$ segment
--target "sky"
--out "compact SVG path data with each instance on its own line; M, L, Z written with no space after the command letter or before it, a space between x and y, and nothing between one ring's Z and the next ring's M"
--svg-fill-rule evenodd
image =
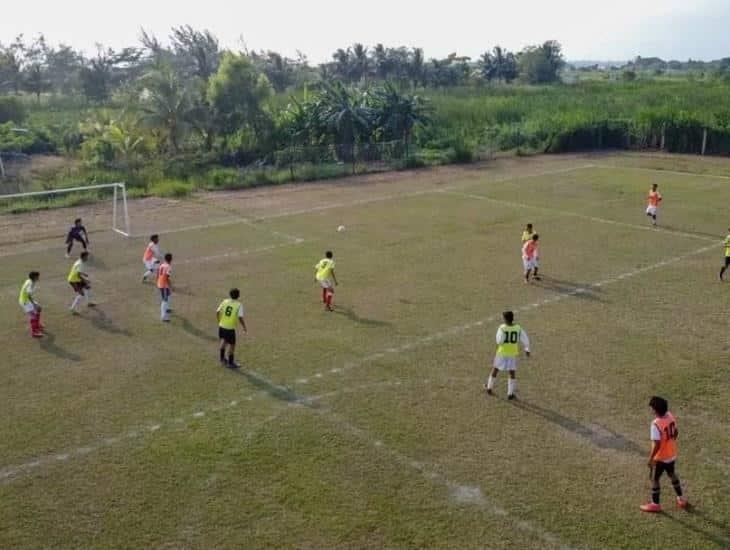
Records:
M334 50L358 42L369 45L381 42L387 46L415 46L424 48L427 57L442 57L454 52L475 58L496 44L514 50L550 39L559 40L568 60L629 60L637 55L685 60L689 58L709 60L730 56L730 0L516 0L495 2L487 0L451 0L444 2L389 0L369 0L365 2L269 0L265 1L207 0L203 2L156 0L126 0L119 2L76 0L36 0L28 3L15 0L0 0L0 42L6 43L22 32L28 38L42 32L52 45L63 42L89 53L94 52L96 42L116 48L137 44L141 27L165 40L172 26L187 24L212 31L226 48L271 49L292 57L300 50L314 63L329 60Z

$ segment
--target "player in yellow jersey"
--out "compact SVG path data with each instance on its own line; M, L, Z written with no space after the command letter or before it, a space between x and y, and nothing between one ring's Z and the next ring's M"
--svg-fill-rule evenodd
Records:
M499 371L505 371L509 372L508 387L508 400L516 399L516 374L517 358L519 354L519 344L523 346L526 356L530 357L530 343L527 334L520 325L514 323L514 313L506 310L503 314L504 323L498 329L496 336L497 351L495 357L492 371L485 385L485 389L488 395L493 395L493 388Z
M728 233L724 241L725 252L724 265L721 269L720 274L720 280L723 281L724 279L724 275L726 271L730 266L730 227Z
M326 251L324 259L320 260L315 266L315 280L322 288L322 298L326 311L333 311L332 300L333 302L334 288L338 283L334 270L335 264L332 251Z
M43 326L40 320L41 308L40 304L35 299L34 294L40 275L38 271L31 271L27 279L22 286L19 295L19 304L28 317L32 337L37 338L43 337Z
M236 342L236 330L238 323L242 328L245 335L247 332L247 328L244 317L244 310L243 306L239 301L240 293L239 289L235 288L230 290L229 297L221 302L216 311L216 316L219 326L219 334L220 342L219 357L221 364L231 368L239 368L240 366L235 361L234 357ZM228 349L228 356L226 360L226 349Z
M78 306L83 298L86 297L88 307L96 306L91 297L91 287L87 271L87 261L89 256L89 252L85 251L80 254L79 259L74 263L68 275L67 280L73 289L76 295L70 308L71 314L78 315Z

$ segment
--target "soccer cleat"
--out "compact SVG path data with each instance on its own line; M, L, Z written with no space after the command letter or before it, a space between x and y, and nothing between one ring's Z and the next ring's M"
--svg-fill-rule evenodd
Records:
M662 511L662 506L653 502L649 502L640 506L640 510L645 512L652 513L658 513Z
M678 507L682 509L686 509L689 505L689 504L688 500L684 497L677 497L676 502Z
M70 313L75 316L79 316L81 314L75 309L69 309Z
M89 302L87 305L89 306L87 307L96 307L97 304L93 302Z
M533 278L534 280L541 281L543 277L535 275Z
M226 365L229 368L234 369L238 369L242 366L234 361L232 362L227 362Z
M44 337L44 333L40 332L34 332L33 334L32 332L32 337L35 338L40 338Z
M510 400L515 400L517 396L515 395L517 394L508 394L507 399Z

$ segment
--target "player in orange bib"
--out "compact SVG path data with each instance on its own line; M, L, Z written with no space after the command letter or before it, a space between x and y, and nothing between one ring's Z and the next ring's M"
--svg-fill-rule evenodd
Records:
M154 276L162 260L162 254L159 247L159 237L156 233L150 236L150 240L143 254L143 262L145 269L145 271L142 277L142 283L146 282L149 276Z
M651 187L648 197L648 205L646 211L646 215L652 219L652 225L657 226L657 216L659 205L662 200L662 196L658 191L658 184L654 183Z
M536 280L541 280L538 275L539 263L539 255L538 248L539 234L533 234L530 240L524 242L522 249L522 255L524 270L524 283L530 283L530 275L533 274Z
M169 253L164 255L164 262L159 267L157 271L157 286L160 292L161 300L161 321L165 322L169 322L171 309L170 305L171 301L171 294L172 288L171 281L172 267L171 269L172 258L172 254Z
M677 456L677 444L678 432L675 417L668 410L668 402L661 397L655 396L648 402L656 417L651 425L650 432L652 447L648 465L650 469L652 482L651 501L640 506L642 511L655 513L663 511L660 502L660 478L665 471L671 480L675 492L677 505L681 508L687 508L688 502L683 495L680 481L675 472L675 463Z

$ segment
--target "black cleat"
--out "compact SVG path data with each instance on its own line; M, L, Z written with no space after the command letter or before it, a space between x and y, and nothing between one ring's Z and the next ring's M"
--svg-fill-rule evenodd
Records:
M241 365L235 362L235 361L233 362L227 362L226 364L227 368L233 369L237 369L241 368Z
M508 400L514 400L516 399L516 395L514 394L509 394L507 397Z

